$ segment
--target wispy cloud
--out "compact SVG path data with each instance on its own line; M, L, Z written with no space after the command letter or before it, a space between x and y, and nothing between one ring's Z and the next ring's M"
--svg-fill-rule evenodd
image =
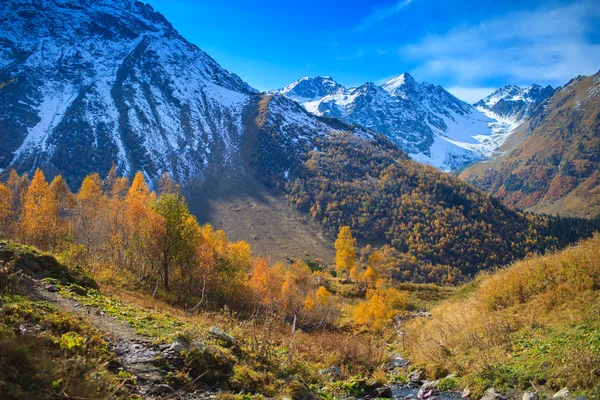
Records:
M414 70L415 74L426 79L450 78L459 87L477 87L479 83L487 79L498 78L518 84L536 82L564 82L578 74L594 74L600 67L600 44L590 39L593 35L595 27L600 23L600 9L597 2L585 0L552 8L547 6L534 11L518 12L498 18L488 20L476 25L459 27L441 35L429 35L416 44L400 47L399 54L406 59L419 62L421 66Z
M357 30L362 31L370 29L378 23L393 16L397 14L404 8L413 2L415 0L400 0L391 5L380 7L375 7L372 12L372 13L365 17L359 25L354 28Z

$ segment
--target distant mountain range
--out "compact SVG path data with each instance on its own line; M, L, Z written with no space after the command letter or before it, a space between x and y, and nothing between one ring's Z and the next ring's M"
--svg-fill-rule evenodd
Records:
M535 101L539 102L552 93L552 87L543 89L535 85L527 89L520 89L515 86L502 88L488 98L472 106L458 99L440 86L424 83L418 84L410 74L404 73L380 86L370 83L354 88L345 88L330 77L303 78L276 92L300 102L307 110L316 115L333 117L383 133L395 142L415 160L428 163L444 170L452 170L460 168L484 157L490 156L522 120Z
M515 131L500 149L497 157L474 164L461 173L462 178L500 198L508 205L537 212L586 217L593 217L600 212L600 72L592 76L579 76L555 91L549 88L532 87L528 90L519 92L510 87L504 94L519 99L515 107L507 107L502 97L495 94L481 101L481 107L488 107L496 112L504 110L507 116L528 117ZM551 97L541 100L549 92L554 93Z

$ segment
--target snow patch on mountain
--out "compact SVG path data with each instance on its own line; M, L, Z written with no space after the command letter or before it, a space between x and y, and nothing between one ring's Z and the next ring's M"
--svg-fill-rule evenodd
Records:
M222 164L238 164L238 145L243 131L242 112L255 90L235 75L219 66L211 57L179 35L168 22L148 5L132 0L39 0L35 2L8 0L0 4L0 81L4 86L0 94L0 124L5 127L0 134L0 169L14 168L27 173L40 166L52 174L60 173L76 184L88 171L106 172L114 161L122 174L142 170L148 177L155 177L164 171L181 181L200 178L209 161Z

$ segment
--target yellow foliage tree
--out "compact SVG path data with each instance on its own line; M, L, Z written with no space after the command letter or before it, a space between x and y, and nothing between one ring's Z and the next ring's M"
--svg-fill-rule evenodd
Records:
M335 262L336 260L336 269L339 274L346 274L346 280L348 280L351 272L356 269L356 251L355 249L356 241L353 237L349 226L343 226L340 230L335 244L336 254Z
M58 205L54 197L49 190L49 186L42 171L39 168L35 173L32 181L24 198L24 203L21 218L21 233L26 242L34 245L46 250L53 250L58 244L55 239L54 233L58 228L60 221Z
M376 330L381 329L395 314L397 310L405 308L408 301L408 293L399 291L393 288L383 279L378 279L375 289L367 291L367 300L360 303L355 309L352 315L354 322L359 325L367 325Z
M5 185L0 183L0 237L7 238L12 237L13 227L13 220L12 220L14 212L13 201L13 194L11 190Z

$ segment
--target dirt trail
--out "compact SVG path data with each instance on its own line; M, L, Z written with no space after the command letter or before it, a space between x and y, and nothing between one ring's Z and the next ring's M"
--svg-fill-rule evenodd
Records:
M216 398L215 394L207 391L196 391L192 388L184 388L176 390L164 383L166 376L168 372L183 368L183 362L177 352L170 350L170 345L156 345L148 338L138 334L131 326L120 321L115 317L101 312L93 307L83 305L74 300L48 290L48 286L39 280L31 280L31 297L46 301L57 306L65 311L77 314L88 322L101 332L109 344L109 349L116 354L118 362L110 368L115 372L122 370L130 373L136 377L135 391L145 399L176 399L189 400L196 399L203 400Z

